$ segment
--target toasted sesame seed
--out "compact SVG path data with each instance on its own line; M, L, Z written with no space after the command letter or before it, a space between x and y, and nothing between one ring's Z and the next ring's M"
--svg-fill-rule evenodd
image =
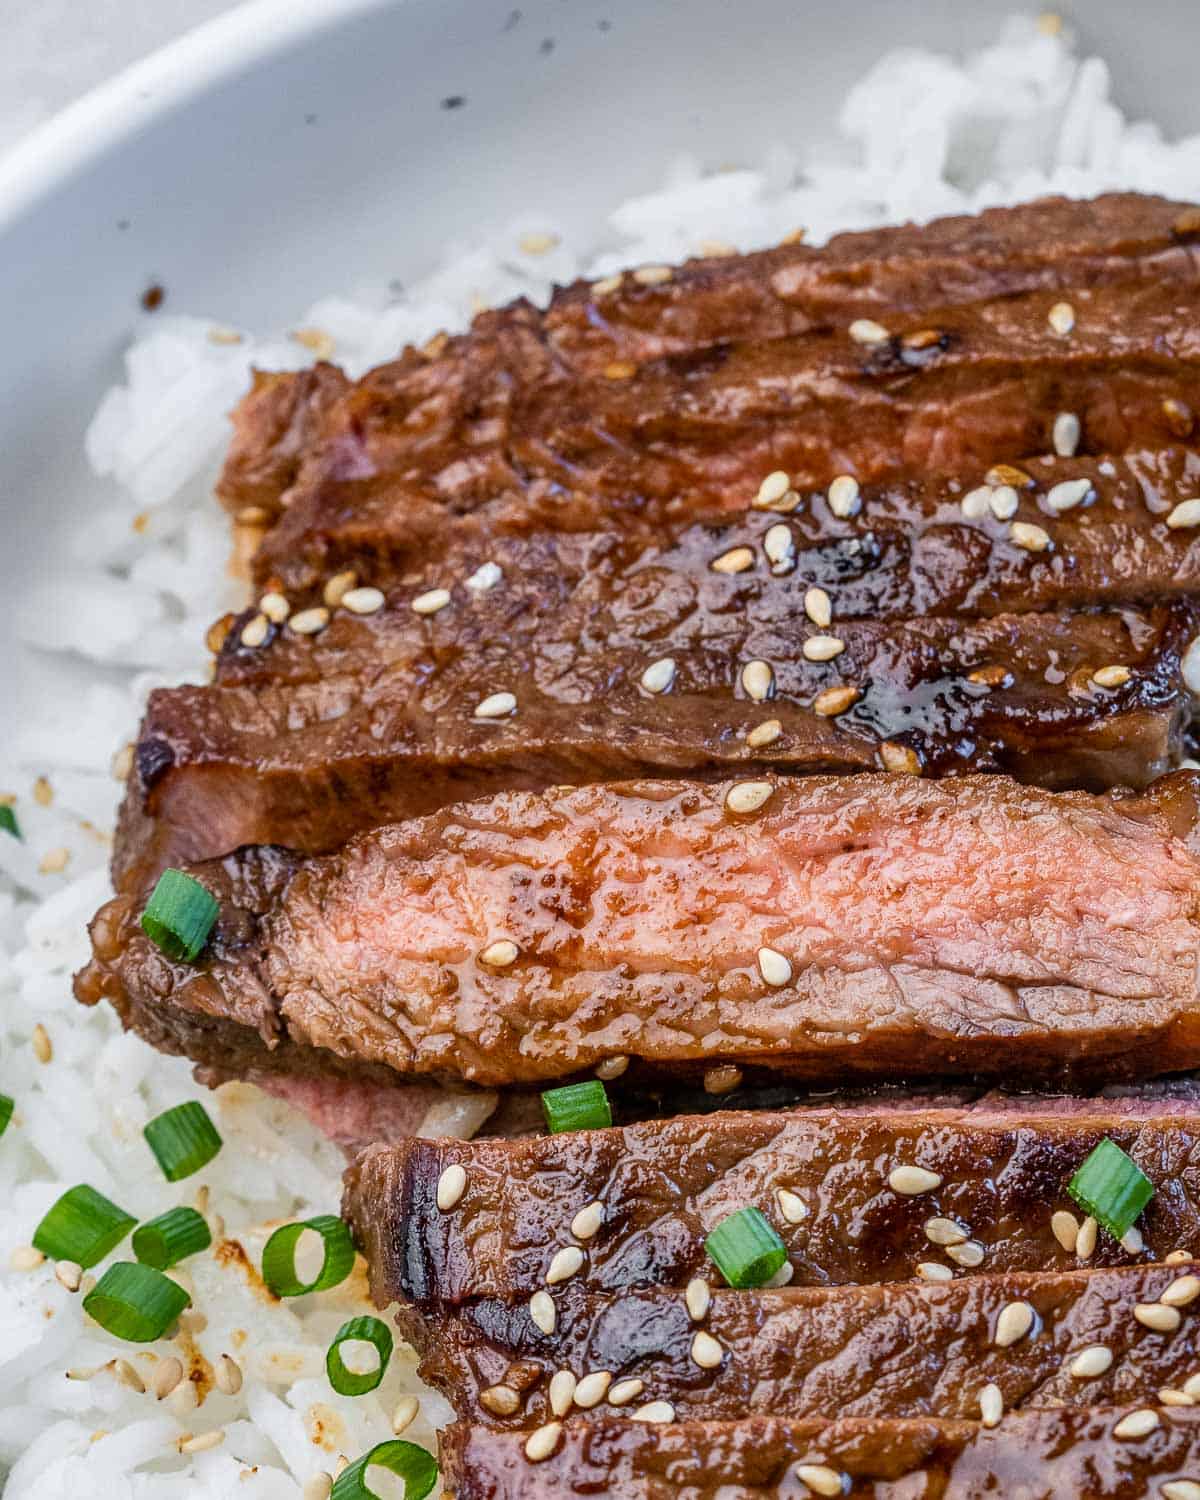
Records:
M741 681L743 689L753 701L764 701L772 694L774 683L774 674L768 662L756 659L745 664L741 672Z
M1163 1292L1158 1299L1160 1303L1173 1307L1184 1307L1200 1296L1200 1276L1189 1274L1175 1279Z
M1102 1343L1086 1347L1075 1356L1069 1366L1069 1372L1073 1379L1092 1379L1104 1374L1112 1365L1114 1356L1111 1350Z
M487 1410L498 1416L510 1416L516 1413L520 1405L520 1395L516 1390L505 1384L497 1384L484 1389L480 1394L480 1404Z
M945 1217L938 1216L929 1218L925 1223L924 1230L927 1239L932 1243L939 1246L962 1245L968 1238L968 1232L953 1220Z
M64 846L58 846L48 851L39 862L39 873L46 874L57 874L65 870L70 859L70 850Z
M1157 1394L1158 1400L1161 1405L1178 1407L1193 1406L1197 1404L1195 1398L1183 1391L1173 1388L1160 1388Z
M765 983L773 987L781 987L787 985L792 979L792 965L786 956L774 948L763 946L758 949L757 960L759 971Z
M711 1303L711 1287L704 1279L696 1277L689 1280L685 1292L685 1303L690 1319L694 1322L702 1322L709 1310Z
M901 342L905 349L919 351L931 348L941 342L943 335L937 328L923 328L904 335Z
M265 612L260 612L251 617L241 631L239 639L241 644L248 648L254 649L263 645L268 637L270 626L270 620Z
M505 968L511 966L520 955L519 946L510 939L498 939L486 946L478 955L480 962L494 968Z
M839 638L823 634L807 638L802 645L802 652L807 660L815 662L824 662L834 659L844 651L845 643Z
M732 1092L740 1086L743 1080L743 1072L739 1067L729 1064L709 1068L703 1075L703 1085L706 1092L711 1095L718 1096Z
M359 587L346 592L341 601L342 607L356 615L365 616L378 612L385 604L385 597L382 591L375 587Z
M699 242L699 254L705 258L721 258L737 254L736 246L724 240L707 238Z
M549 1458L557 1446L562 1432L562 1424L556 1420L537 1428L524 1443L524 1451L530 1462L538 1462Z
M573 1403L577 1384L576 1376L568 1369L564 1368L556 1371L550 1380L548 1390L548 1399L551 1412L556 1417L560 1418L566 1415Z
M1035 1312L1031 1305L1024 1301L1014 1301L1007 1304L1001 1311L997 1320L994 1342L997 1347L1003 1348L1008 1347L1024 1338L1034 1326Z
M584 1252L576 1246L564 1246L557 1251L552 1258L546 1274L546 1280L549 1285L554 1285L565 1281L574 1275L582 1268L585 1259Z
M890 336L887 329L874 320L863 318L853 320L848 329L850 338L856 342L868 346L886 342Z
M331 1475L326 1472L319 1472L304 1483L302 1494L302 1500L328 1500L332 1490L333 1479Z
M813 712L819 717L837 717L851 708L861 695L861 690L853 685L840 685L823 690L817 695L812 704Z
M786 471L776 470L767 475L760 485L753 504L758 508L771 508L784 499L790 488L790 480Z
M341 605L344 595L356 587L358 582L358 573L354 570L348 569L335 574L325 583L322 595L324 604L331 610Z
M712 571L725 574L734 574L746 571L754 566L754 552L750 547L745 545L732 548L713 559L710 565Z
M835 516L844 519L854 516L861 508L861 498L859 482L851 475L838 475L829 485L827 494L828 506Z
M1065 1210L1060 1210L1051 1215L1050 1229L1061 1248L1068 1253L1074 1253L1079 1233L1079 1223L1074 1214Z
M1186 1393L1200 1400L1200 1374L1196 1374L1184 1381L1183 1388Z
M221 1445L225 1440L226 1434L223 1429L219 1428L181 1440L179 1444L179 1452L187 1454L193 1454L211 1450Z
M749 814L757 811L769 800L773 791L772 783L765 781L748 781L735 784L729 788L725 796L724 805L728 811L738 814Z
M629 1057L619 1054L603 1060L593 1070L596 1077L604 1081L611 1081L621 1076L627 1071L629 1064Z
M577 1382L574 1398L575 1405L584 1410L592 1409L602 1401L607 1393L612 1381L612 1373L607 1371L595 1371L584 1376Z
M486 592L494 587L502 580L503 574L499 565L492 561L487 561L480 565L465 581L466 588L472 592L478 594Z
M1180 437L1190 437L1194 427L1194 415L1187 404L1169 396L1162 401L1162 410L1168 426L1174 435Z
M671 267L664 265L646 265L635 269L632 273L633 279L642 285L650 286L662 284L672 279L673 271Z
M533 231L522 234L519 238L518 243L519 247L523 253L536 256L544 255L556 247L560 242L560 237L553 233Z
M1098 1228L1097 1221L1091 1216L1087 1216L1081 1225L1077 1238L1075 1250L1077 1257L1085 1261L1089 1259L1096 1248Z
M931 1191L941 1186L943 1179L939 1174L915 1165L902 1164L893 1168L889 1174L887 1181L892 1190L903 1195L916 1195Z
M159 1362L152 1377L151 1388L156 1399L160 1401L166 1398L177 1388L184 1377L184 1367L181 1361L173 1356L167 1356Z
M975 520L982 519L990 513L990 502L991 490L989 486L983 485L972 489L963 496L959 506L965 518Z
M118 1383L140 1394L144 1393L146 1389L144 1381L133 1365L123 1358L117 1358L110 1362L108 1368Z
M279 591L271 590L264 593L259 600L259 612L271 622L277 624L284 624L291 613L291 606L287 598ZM245 644L252 645L261 644L261 640L257 641L247 641L243 631L242 639Z
M1133 1311L1134 1318L1144 1327L1160 1333L1174 1333L1180 1326L1183 1317L1177 1307L1155 1304L1136 1304Z
M473 715L474 719L493 720L511 716L516 710L516 699L514 694L508 691L500 691L487 696L476 705Z
M985 483L994 488L1009 486L1019 490L1033 485L1034 480L1028 472L1014 465L1000 463L992 466L985 475Z
M135 751L132 743L126 743L116 753L113 758L110 769L113 779L119 782L127 781L133 769Z
M802 1198L791 1190L779 1187L776 1191L776 1198L780 1212L785 1221L791 1224L797 1224L805 1220L808 1214L808 1209Z
M828 593L822 588L814 586L807 589L804 598L805 613L811 622L821 628L828 627L832 619L832 605Z
M237 1395L243 1384L243 1373L240 1365L228 1353L223 1353L217 1361L214 1372L214 1380L217 1388L227 1395Z
M1179 1249L1168 1253L1164 1258L1163 1263L1168 1265L1182 1263L1190 1261L1195 1258L1189 1251Z
M665 1424L675 1421L675 1409L669 1402L662 1400L655 1400L644 1405L631 1414L631 1419L636 1421L653 1424Z
M1045 498L1047 506L1056 513L1062 513L1078 506L1092 494L1092 483L1087 477L1078 479L1061 481L1049 490Z
M291 616L289 622L290 629L295 633L301 635L315 635L327 627L330 618L328 608L317 606L299 612Z
M942 1283L951 1281L953 1277L953 1272L951 1268L942 1264L934 1262L919 1262L916 1268L916 1272L919 1278L931 1282Z
M923 770L919 756L911 747L890 741L883 741L879 747L879 755L882 767L890 773L920 776Z
M53 1045L50 1037L44 1025L39 1022L33 1028L31 1035L31 1046L37 1061L43 1064L47 1064L53 1059Z
M438 1209L446 1213L456 1207L464 1195L467 1184L467 1173L462 1164L457 1162L449 1165L443 1170L439 1177L436 1190L436 1201Z
M1173 529L1192 528L1200 524L1200 497L1183 501L1176 505L1167 517L1167 525Z
M973 1269L981 1265L985 1257L985 1248L979 1241L969 1240L962 1244L951 1245L946 1248L946 1255L962 1268Z
M556 1309L552 1298L547 1292L539 1290L532 1295L529 1302L530 1318L542 1333L549 1335L554 1334L556 1323Z
M1116 688L1131 681L1132 673L1128 667L1114 664L1097 669L1092 675L1092 681L1099 686L1105 688Z
M1119 1439L1136 1439L1146 1436L1160 1425L1160 1417L1153 1409L1144 1408L1133 1412L1120 1420L1113 1428L1113 1436Z
M826 1465L820 1464L801 1464L795 1469L796 1477L810 1490L822 1497L842 1496L844 1489L844 1479L841 1473Z
M746 745L753 749L763 748L775 742L782 735L782 723L776 719L772 719L756 726L746 734Z
M693 1362L704 1369L714 1369L720 1365L724 1356L724 1352L719 1342L705 1330L698 1330L694 1336L691 1344L690 1355Z
M1061 457L1073 457L1077 451L1081 435L1081 424L1078 416L1071 412L1061 412L1056 417L1053 425L1052 442L1055 453Z
M611 294L620 288L623 280L623 273L619 273L599 279L591 284L590 291L592 295L601 297Z
M641 687L652 694L661 694L667 692L673 684L676 670L675 660L670 657L663 657L650 664L643 672L640 679Z
M985 1428L994 1428L1000 1423L1004 1409L1003 1395L996 1383L987 1383L980 1392L979 1402L982 1424Z
M308 349L321 360L328 360L336 350L335 339L326 331L315 327L301 327L292 331L290 336L293 341Z
M792 534L789 526L783 523L777 523L769 527L763 538L763 549L772 567L772 571L778 573L785 570L790 566L794 556L794 546Z
M1027 551L1040 552L1048 550L1051 545L1051 538L1043 528L1035 524L1023 522L1014 522L1010 528L1010 540L1016 545Z
M34 802L41 807L48 807L52 805L54 796L51 784L45 776L38 776L33 783L32 794Z
M604 1207L602 1201L596 1200L591 1202L579 1211L572 1220L570 1228L572 1235L581 1240L589 1240L597 1234L604 1220Z
M1200 233L1200 209L1192 207L1184 210L1176 219L1172 227L1172 233L1181 238L1189 238Z
M1019 497L1016 490L1013 486L1005 484L994 488L989 491L988 500L989 507L992 513L997 519L1004 520L1010 519L1016 512L1019 506Z
M1160 1493L1164 1500L1200 1500L1200 1481L1185 1478L1167 1481L1161 1486Z
M1060 301L1051 307L1048 314L1048 321L1051 328L1054 332L1062 336L1069 334L1073 330L1075 323L1075 314L1072 305L1065 301Z
M604 367L603 373L606 379L619 381L633 378L637 372L637 367L633 362L617 360L611 362Z
M420 1410L420 1402L418 1398L412 1395L405 1395L400 1397L394 1410L391 1424L393 1433L398 1436L410 1426L417 1416Z
M613 1384L608 1391L608 1402L611 1407L623 1407L642 1395L645 1389L645 1381L637 1377L626 1379Z
M1010 686L1013 679L1008 669L999 664L989 664L967 673L967 680L977 685L981 685L990 688Z
M60 1284L68 1291L73 1293L78 1291L82 1280L83 1268L75 1261L64 1259L58 1261L55 1266L55 1275Z
M1120 1238L1119 1243L1128 1254L1141 1254L1145 1247L1142 1232L1136 1226L1132 1226Z

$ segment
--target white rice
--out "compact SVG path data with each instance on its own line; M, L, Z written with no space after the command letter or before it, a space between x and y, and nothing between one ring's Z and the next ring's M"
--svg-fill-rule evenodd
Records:
M250 367L298 367L312 352L285 333L214 342L206 319L161 315L145 322L127 355L125 382L104 395L86 440L97 488L79 500L81 521L63 541L63 567L25 600L22 626L39 644L102 664L84 698L46 703L39 717L11 728L0 755L0 790L15 795L24 842L0 837L0 1090L17 1098L17 1115L0 1148L0 1466L10 1466L7 1500L219 1500L297 1500L304 1481L387 1436L397 1396L418 1389L411 1352L400 1350L380 1391L352 1402L331 1392L322 1367L328 1337L362 1298L362 1280L322 1297L269 1306L243 1270L203 1253L185 1264L207 1325L192 1336L205 1360L233 1353L246 1372L240 1395L210 1394L199 1411L132 1392L107 1373L71 1381L64 1372L127 1357L146 1380L172 1345L123 1346L90 1323L47 1266L17 1272L9 1261L65 1188L84 1180L142 1217L210 1190L210 1206L257 1264L267 1221L337 1208L340 1156L294 1112L240 1085L208 1095L191 1081L188 1068L123 1035L105 1007L86 1013L71 999L69 977L86 955L84 924L106 895L109 834L119 789L109 763L130 737L151 686L204 679L204 629L220 611L243 602L227 575L228 527L209 490L227 432L226 415L247 384ZM336 357L355 374L442 329L462 329L477 308L523 294L544 301L553 283L644 262L675 262L719 239L745 250L773 243L801 225L815 242L835 231L1008 203L1056 191L1081 196L1123 187L1200 199L1200 136L1170 145L1151 123L1129 124L1110 99L1107 64L1075 57L1067 36L1014 19L993 46L963 61L910 49L883 58L845 99L837 137L814 151L779 143L760 164L717 174L688 159L667 168L662 190L613 207L590 246L561 240L539 255L520 248L523 235L560 235L554 220L522 214L481 239L448 247L441 265L402 296L329 297L296 320L335 339ZM188 1097L205 1097L227 1145L200 1177L173 1188L164 1182L140 1135L143 1124L163 1108ZM427 1443L449 1410L425 1392L421 1415L406 1435ZM222 1428L221 1446L191 1457L178 1454L180 1436ZM41 1022L54 1046L50 1063L35 1062L30 1035ZM49 781L50 806L33 795L39 777Z

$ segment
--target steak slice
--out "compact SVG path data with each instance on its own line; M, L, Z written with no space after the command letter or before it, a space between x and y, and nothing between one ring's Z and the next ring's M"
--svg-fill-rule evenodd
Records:
M734 785L662 781L507 794L366 834L334 856L301 860L261 917L232 898L225 871L239 859L196 868L222 904L215 942L200 967L170 964L138 928L139 898L125 896L100 912L96 960L79 981L83 998L111 997L127 1024L169 1028L179 1046L200 1061L213 1014L256 1032L269 1052L284 1039L416 1078L535 1085L584 1073L616 1055L636 1057L647 1072L695 1078L724 1063L810 1080L967 1074L1112 1080L1186 1069L1199 1063L1197 859L1187 840L1195 822L1197 782L1186 772L1162 780L1144 799L1046 793L990 776L932 782L910 777L804 778ZM747 787L763 801L754 812L735 810Z
M447 1429L442 1439L443 1474L457 1500L569 1500L600 1495L615 1500L789 1500L815 1492L803 1482L803 1466L830 1493L847 1493L872 1500L993 1500L1003 1494L1027 1500L1144 1500L1149 1494L1181 1500L1189 1491L1164 1489L1168 1481L1196 1480L1200 1470L1200 1411L1181 1407L1162 1411L1153 1430L1137 1440L1117 1438L1113 1430L1132 1413L1130 1408L1058 1408L1018 1413L990 1431L977 1422L851 1418L833 1422L756 1417L737 1422L686 1422L652 1425L616 1415L566 1423L550 1457L533 1463L524 1452L528 1433L507 1433L459 1423Z
M402 1319L422 1350L421 1377L448 1397L460 1418L512 1430L533 1427L556 1419L549 1395L550 1378L562 1368L580 1378L604 1371L621 1398L620 1382L640 1381L628 1404L668 1400L679 1420L733 1420L758 1414L784 1418L891 1417L979 1420L981 1391L993 1384L1002 1393L1005 1413L1042 1407L1158 1404L1160 1389L1178 1390L1200 1370L1200 1337L1191 1308L1176 1309L1177 1330L1157 1332L1136 1319L1170 1287L1194 1296L1196 1262L1050 1274L980 1275L950 1283L745 1291L715 1290L701 1324L694 1321L680 1291L660 1289L598 1297L577 1284L582 1275L557 1290L554 1333L539 1330L524 1303L472 1302L453 1315ZM1000 1318L1013 1303L1034 1311L1030 1333L1002 1346ZM700 1367L692 1353L700 1331L718 1343L716 1367ZM511 1415L494 1412L493 1388L519 1389L520 1405ZM1108 1367L1090 1376L1074 1363L1084 1351L1104 1351Z
M1178 1249L1200 1250L1200 1099L1064 1100L1017 1097L1003 1107L988 1101L964 1108L895 1105L723 1112L516 1141L414 1141L368 1149L348 1172L343 1210L368 1258L374 1299L384 1307L396 1298L434 1312L480 1299L521 1305L545 1284L546 1263L578 1212L599 1202L602 1225L587 1243L586 1287L594 1294L618 1294L637 1287L681 1291L693 1277L713 1275L702 1241L722 1218L746 1206L758 1206L786 1243L795 1286L906 1282L922 1261L952 1262L929 1242L923 1226L933 1217L952 1218L987 1247L980 1271L1002 1273L1072 1270L1085 1263L1064 1249L1050 1227L1055 1211L1079 1213L1064 1189L1074 1172L1102 1138L1112 1138L1147 1174L1158 1188L1139 1223L1148 1253L1160 1258ZM893 1190L887 1180L896 1165L920 1165L943 1179L933 1191L910 1196ZM436 1211L437 1183L456 1162L466 1170L466 1189L452 1213ZM1116 1240L1100 1234L1090 1264L1119 1267L1134 1259ZM799 1200L794 1223L781 1212L779 1189Z

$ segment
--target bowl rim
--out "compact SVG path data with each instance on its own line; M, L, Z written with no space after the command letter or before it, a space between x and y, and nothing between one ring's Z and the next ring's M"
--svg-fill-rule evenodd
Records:
M63 186L92 167L124 141L215 86L247 72L274 53L374 11L402 5L406 0L243 0L231 10L198 25L125 68L66 106L0 157L0 234L31 212Z

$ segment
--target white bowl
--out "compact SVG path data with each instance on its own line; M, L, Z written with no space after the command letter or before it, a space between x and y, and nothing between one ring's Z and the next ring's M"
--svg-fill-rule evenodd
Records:
M655 184L671 156L686 149L711 162L756 159L771 142L828 134L831 112L852 79L885 48L908 41L956 49L986 41L1013 0L842 0L514 0L258 0L195 32L75 105L0 165L0 494L4 520L0 573L6 592L53 570L65 530L96 490L84 469L81 434L138 316L140 294L155 279L166 285L170 307L257 326L283 324L321 294L424 269L447 239L531 203L583 231L622 197ZM1127 6L1083 0L1077 8L1086 43L1121 61L1124 102L1147 107L1170 129L1194 127L1200 117L1176 0ZM0 685L11 710L45 687L44 666L14 644L10 625Z

